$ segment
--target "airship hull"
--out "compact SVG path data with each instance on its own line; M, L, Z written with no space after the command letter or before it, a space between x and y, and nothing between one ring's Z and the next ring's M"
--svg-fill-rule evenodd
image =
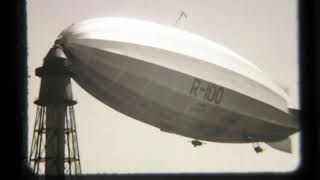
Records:
M292 134L298 131L298 123L295 117L291 116L288 109L288 96L273 80L255 65L228 49L203 37L176 28L145 21L123 18L98 18L73 24L61 33L55 43L62 48L69 61L69 69L74 74L73 79L91 95L112 108L137 120L159 128L164 131L202 140L236 143L264 141L265 142L273 142L285 139Z
M274 107L250 97L218 84L155 64L118 53L113 52L76 44L69 45L63 48L71 62L70 69L74 75L73 79L83 88L92 95L105 104L124 114L140 121L159 128L164 131L202 140L221 142L240 143L262 141L276 141L284 139L293 133L297 131L297 124L288 114ZM217 68L217 71L221 71L226 74L231 72ZM172 52L171 56L182 56ZM152 48L147 51L152 51Z

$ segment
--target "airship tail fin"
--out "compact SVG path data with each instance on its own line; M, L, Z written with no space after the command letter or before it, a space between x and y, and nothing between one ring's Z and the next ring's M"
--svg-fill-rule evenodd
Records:
M276 83L288 96L290 94L290 90L288 86L283 83L279 82L276 81Z
M290 108L289 109L289 114L291 115L297 119L298 119L298 118L300 111L301 110Z
M274 142L266 142L266 144L267 144L273 148L284 152L291 153L292 153L291 140L289 137L287 138L286 139Z

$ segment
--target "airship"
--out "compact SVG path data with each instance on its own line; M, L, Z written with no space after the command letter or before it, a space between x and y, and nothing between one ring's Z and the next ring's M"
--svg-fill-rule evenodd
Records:
M106 105L134 119L158 128L162 131L176 134L198 140L225 143L244 143L265 142L275 149L286 152L291 152L291 145L290 136L299 131L298 111L288 108L289 97L281 87L257 66L234 52L204 37L174 27L136 19L110 17L85 20L71 25L62 31L55 41L55 47L61 49L68 60L68 70L73 74L72 79L91 95Z

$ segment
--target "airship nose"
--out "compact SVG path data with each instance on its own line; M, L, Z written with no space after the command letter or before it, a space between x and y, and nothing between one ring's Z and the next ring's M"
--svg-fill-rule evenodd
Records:
M63 38L59 38L55 40L54 44L57 45L61 46L63 43Z
M51 49L49 51L44 59L44 65L45 67L49 67L52 69L54 66L55 68L57 64L59 64L64 67L65 70L70 71L67 69L69 69L71 64L70 60L64 51L64 48L57 43L57 44L55 43Z
M66 40L64 36L63 35L59 35L57 39L55 40L53 48L56 50L54 50L55 56L62 58L67 59L70 64L73 58L70 59L71 54L68 52L68 48L66 46Z
M52 48L54 48L54 56L57 57L65 59L67 59L67 58L64 52L62 47L58 45L56 45Z

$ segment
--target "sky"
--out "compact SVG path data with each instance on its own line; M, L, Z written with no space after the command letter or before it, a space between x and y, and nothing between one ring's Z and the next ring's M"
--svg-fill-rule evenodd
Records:
M127 17L145 20L176 27L202 36L228 48L245 58L257 66L283 87L287 87L290 99L289 106L293 108L299 108L298 87L298 73L297 2L293 0L270 0L266 1L254 0L204 0L200 1L192 0L164 0L160 1L146 0L70 0L66 1L60 0L28 0L27 5L28 63L28 91L29 145L31 140L37 106L32 102L38 97L40 80L34 73L35 68L40 67L45 56L62 30L73 23L90 18L103 17ZM261 146L266 150L262 153L256 155L251 144L234 144L207 142L202 146L194 148L191 144L189 138L163 132L156 128L140 122L122 114L103 104L94 98L72 81L73 94L78 103L75 108L82 173L88 174L99 173L148 173L215 172L276 172L291 171L299 166L299 133L293 135L293 153L289 154L275 150L262 142ZM176 22L182 10L188 15Z

